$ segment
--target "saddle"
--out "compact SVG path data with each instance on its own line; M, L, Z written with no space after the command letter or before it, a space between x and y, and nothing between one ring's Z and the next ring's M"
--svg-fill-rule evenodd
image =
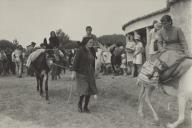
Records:
M173 84L170 84L170 82L172 83L178 81L181 76L188 71L188 70L192 65L192 58L188 57L185 57L181 59L175 64L166 70L162 72L159 76L159 83L165 85L173 86ZM174 85L176 87L176 88L178 87Z

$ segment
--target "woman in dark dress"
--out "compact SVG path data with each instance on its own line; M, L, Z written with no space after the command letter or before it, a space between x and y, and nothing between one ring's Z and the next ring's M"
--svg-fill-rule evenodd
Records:
M79 112L83 112L83 111L88 113L90 112L88 108L89 100L91 96L92 95L96 95L97 93L97 89L94 74L94 59L95 59L90 49L93 45L92 40L90 37L84 37L81 43L81 47L78 50L76 54L74 59L73 68L72 79L76 78L77 86L77 91L79 95L78 110ZM84 99L85 97L85 101L83 109L82 107L82 103Z

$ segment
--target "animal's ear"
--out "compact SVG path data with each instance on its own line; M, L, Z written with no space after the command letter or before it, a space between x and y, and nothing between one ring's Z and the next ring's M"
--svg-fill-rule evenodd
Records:
M47 44L46 47L46 49L51 49L51 48L50 44Z

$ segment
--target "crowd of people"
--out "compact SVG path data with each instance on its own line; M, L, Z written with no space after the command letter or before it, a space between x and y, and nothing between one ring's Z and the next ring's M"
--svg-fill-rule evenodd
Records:
M143 43L142 43L140 35L136 35L130 34L127 36L127 40L126 45L124 45L120 42L117 42L117 43L110 46L109 47L105 46L104 47L98 55L98 56L102 56L103 59L105 59L105 55L108 59L104 60L106 62L102 62L107 64L110 62L112 70L111 72L116 76L121 75L131 75L132 77L136 77L138 74L141 67L143 63L143 54L145 50L144 49ZM105 75L105 65L102 65L101 71L103 71ZM108 55L108 56L104 53L109 52L110 52L111 55ZM97 67L96 65L96 69L98 69ZM100 51L100 47L99 50L97 51ZM108 72L110 72L109 70ZM108 61L109 60L111 61Z
M150 32L149 37L149 41L145 48L140 35L136 33L127 35L127 41L125 46L120 43L119 42L107 48L99 44L101 46L97 49L94 49L94 43L95 37L91 33L92 29L88 27L86 28L87 34L83 39L80 47L74 59L72 79L76 78L77 84L77 92L79 93L79 97L78 108L79 112L91 112L88 108L89 99L93 94L96 98L98 92L95 81L97 70L101 70L103 68L98 68L99 66L101 67L103 66L96 61L103 57L99 57L105 55L106 49L111 53L111 56L107 56L111 58L110 59L111 65L114 75L119 75L123 74L126 75L130 75L139 79L137 80L142 80L142 74L147 75L149 82L152 77L160 76L162 72L169 69L173 66L180 64L185 58L189 58L189 52L187 44L184 35L182 31L179 27L175 27L171 24L173 23L171 16L165 14L160 21L153 21L153 27ZM149 57L146 59L144 59L144 55L147 47ZM145 74L149 67L151 72L147 74ZM84 107L82 107L83 102L84 97L85 99ZM150 66L146 65L146 64L150 63ZM167 80L170 76L168 74Z
M143 55L145 52L145 48L140 35L135 33L126 35L127 40L126 45L122 45L122 43L118 42L106 48L111 55L109 56L107 61L102 63L109 63L109 59L111 64L112 72L116 75L130 75L133 77L137 77L141 71L141 73L146 73L142 70L147 61L153 64L153 69L151 73L145 74L149 79L153 77L154 73L160 73L165 70L169 68L183 58L189 55L186 42L182 30L179 28L172 26L172 19L168 14L162 17L160 22L156 21L153 22L153 28L150 32L149 38L149 42L146 46L148 49L149 59L144 63ZM68 62L71 66L70 67L73 72L71 77L77 81L77 90L79 97L78 108L79 112L90 112L88 106L91 95L94 95L96 98L97 90L95 79L95 73L99 71L106 71L106 65L104 65L97 63L98 58L102 58L99 56L103 56L105 51L101 50L103 48L96 48L95 45L96 41L98 43L96 36L92 32L92 27L87 25L86 29L86 36L83 37L82 41L77 44L79 44L75 54L69 50L67 54L68 54ZM24 56L27 56L28 60L25 62L28 69L28 75L34 75L34 71L30 67L30 65L41 52L45 52L45 50L36 50L39 49L54 49L59 50L59 46L60 42L55 32L51 31L49 39L49 44L46 37L39 47L35 47L37 43L33 42L29 45L28 45L26 50L25 55L19 54L23 49L19 44L16 49L12 54L12 60L15 64L15 68L11 70L15 73L16 66L19 73L19 78L24 70L20 70L24 62ZM4 57L6 56L2 49L1 50L0 58L2 66L5 66ZM17 53L19 58L22 64L16 63ZM84 97L85 99L84 107L82 107ZM65 55L66 50L61 50ZM101 68L97 68L99 64ZM10 56L10 54L7 53L7 56ZM34 52L37 55L33 55ZM103 47L100 43L99 45ZM97 53L101 51L100 54Z
M11 47L7 45L6 48L1 48L0 46L0 75L5 76L12 74L13 75L18 74L18 77L22 77L22 74L26 71L28 76L34 76L34 71L30 68L26 68L29 64L29 62L27 62L27 59L30 60L29 57L33 52L39 49L59 49L59 45L60 43L58 38L55 33L55 31L52 31L50 32L49 43L45 37L43 41L38 47L37 44L34 42L32 42L25 48L16 40L15 39L12 43L13 47ZM60 49L60 53L61 52L65 55L63 58L65 61L65 66L68 67L72 67L72 59L74 56L74 50L70 49Z
M152 27L153 27L150 31L148 36L149 40L146 46L144 48L144 42L142 42L142 37L137 33L130 33L126 35L127 41L126 39L126 44L124 47L121 43L117 42L116 44L109 47L109 51L111 52L111 64L113 71L114 75L130 75L133 77L137 77L140 72L142 67L146 60L147 59L147 62L151 62L155 65L154 72L161 72L165 69L169 68L169 67L174 64L179 62L177 61L184 57L189 56L189 52L187 48L187 44L183 33L181 29L176 27L172 26L172 18L168 15L166 15L161 18L161 21L154 21ZM148 58L144 58L146 54L148 55ZM151 77L153 74L152 72Z

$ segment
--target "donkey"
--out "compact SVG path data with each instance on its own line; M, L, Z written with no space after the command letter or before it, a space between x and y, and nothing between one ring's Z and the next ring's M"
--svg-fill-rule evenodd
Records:
M43 96L43 84L45 88L45 92L46 96L45 94L46 102L47 100L49 104L48 86L48 74L50 70L50 66L52 62L52 58L50 57L52 57L51 53L46 51L46 52L41 53L32 63L31 61L31 65L30 68L32 68L34 70L37 83L37 91L40 91L40 96Z
M191 80L192 72L192 60L189 59L185 60L189 62L188 68L189 67L187 71L178 78L176 82L178 86L179 87L175 88L171 86L165 86L163 85L159 87L162 87L163 91L170 95L177 97L178 101L178 110L179 108L178 116L178 120L173 123L169 123L167 124L167 128L175 128L184 122L185 116L185 109L188 101L192 100L192 85L191 87L192 79ZM141 86L141 91L139 97L139 101L138 114L141 116L143 116L143 105L144 101L146 102L152 111L155 121L159 122L159 118L158 115L153 107L151 103L151 97L153 90L154 92L155 87L144 82L138 81L138 85ZM186 67L186 64L182 65L183 61L176 69L178 68L183 69L181 68ZM180 66L181 65L183 66Z

